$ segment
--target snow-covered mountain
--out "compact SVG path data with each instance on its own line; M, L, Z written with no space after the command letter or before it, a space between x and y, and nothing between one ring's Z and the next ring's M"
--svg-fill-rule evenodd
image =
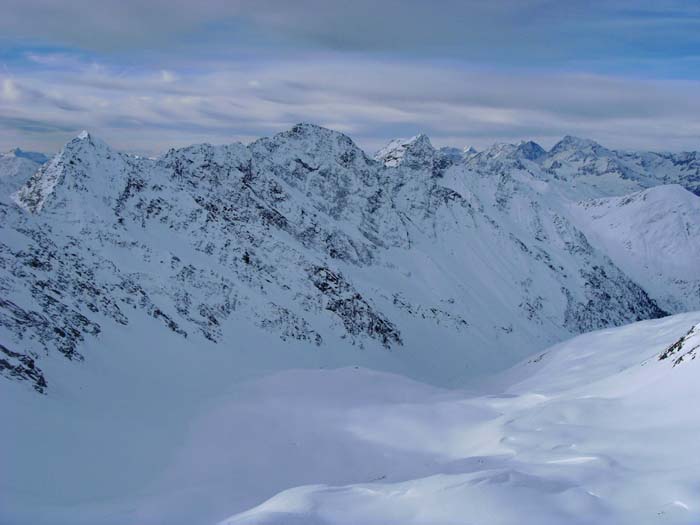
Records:
M17 148L9 152L0 155L0 199L3 202L8 202L9 196L18 190L39 168L44 163L48 160L43 154L35 152L28 152Z
M580 202L573 209L575 220L592 244L604 251L625 273L642 286L663 309L670 312L700 310L700 198L678 185L663 185L622 197L612 197Z
M611 196L619 196L664 184L677 184L700 196L700 152L665 153L616 151L604 147L592 140L566 136L548 151L532 141L523 141L518 144L498 143L480 152L470 148L463 151L461 160L475 171L494 173L504 171L529 173L535 178L548 181L570 199L588 199ZM407 145L419 137L406 140L396 139L374 157L388 165L395 164Z
M6 179L0 206L0 407L8 425L0 436L0 523L26 524L211 524L231 516L230 523L372 523L450 523L477 500L494 523L514 521L509 513L533 512L539 523L597 522L644 523L650 515L678 524L696 518L698 504L692 499L694 462L680 459L692 446L677 437L697 435L696 420L673 401L693 397L698 314L686 314L619 328L615 326L697 308L698 196L692 194L693 163L671 162L686 155L624 154L568 137L548 152L531 142L495 145L482 151L435 148L425 135L393 142L372 160L344 134L302 123L285 132L244 145L193 145L150 159L119 153L90 133L81 133L46 163ZM643 175L613 170L604 158L635 165L646 166ZM599 329L595 333L543 350L574 335Z
M142 336L130 328L145 318L152 320L152 331L177 334L194 353L210 344L249 345L264 333L303 345L318 365L360 364L403 373L438 384L458 384L486 371L501 369L531 352L577 333L663 315L663 310L603 252L593 247L572 221L568 206L551 184L517 164L542 155L532 144L500 145L464 161L452 153L434 149L425 135L400 144L389 167L369 159L347 136L306 123L274 136L245 145L198 145L170 151L155 161L120 153L85 132L72 141L13 195L15 205L2 205L3 296L0 313L4 376L29 380L43 392L62 380L42 373L46 353L78 362L98 350L106 327L120 329L131 345L144 345ZM275 362L261 348L252 361ZM241 341L239 323L246 327L245 342Z
M587 192L589 197L614 196L652 187L661 184L678 184L700 196L700 152L673 153L629 152L610 150L590 140L567 136L554 146L547 155L541 158L541 166L556 177L565 181L580 192Z

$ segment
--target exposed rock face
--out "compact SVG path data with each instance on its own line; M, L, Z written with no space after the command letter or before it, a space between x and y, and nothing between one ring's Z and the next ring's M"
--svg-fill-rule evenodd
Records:
M37 367L33 358L10 350L4 346L0 344L0 372L4 376L12 379L28 381L36 391L42 394L46 392L47 384L43 372Z
M687 333L661 353L658 358L660 360L672 359L674 367L686 361L690 361L695 360L700 350L700 325L694 325Z
M426 359L431 361L430 381L455 382L455 366L497 369L536 349L579 332L664 315L661 308L575 226L568 201L560 196L564 183L554 167L544 167L578 146L577 160L609 151L569 139L548 153L534 143L496 146L480 153L434 148L424 135L392 143L372 160L344 134L302 123L288 131L247 145L214 146L203 144L170 151L154 161L119 153L86 132L72 141L12 196L16 204L0 203L0 342L5 350L0 373L9 378L27 380L43 393L53 382L38 369L47 354L87 360L106 330L123 330L125 344L140 345L143 338L134 327L146 324L155 333L173 335L197 352L208 344L255 347L272 333L287 344L307 344L310 352L326 352L337 365L384 360L389 351L419 378Z

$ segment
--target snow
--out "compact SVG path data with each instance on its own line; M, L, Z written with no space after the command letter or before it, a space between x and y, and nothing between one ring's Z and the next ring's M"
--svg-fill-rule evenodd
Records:
M433 152L434 150L429 138L424 134L420 134L407 139L394 139L376 153L374 158L388 167L396 167L404 163L409 163L411 158L422 157L427 153Z
M696 487L700 461L692 452L700 423L695 412L683 401L700 395L696 375L700 370L700 361L688 362L684 371L658 359L658 354L700 319L700 312L583 335L547 350L539 359L530 359L504 374L487 394L429 393L422 399L382 400L370 407L361 406L346 412L347 428L357 439L357 447L384 446L387 454L409 451L410 455L391 466L374 465L376 480L347 484L331 483L320 477L315 484L289 488L260 505L221 522L227 525L308 523L329 524L415 524L598 523L692 523L700 518L700 498ZM401 387L388 376L381 383L394 399ZM405 472L407 463L414 463L419 476L411 480Z
M678 185L662 185L627 196L579 202L573 209L578 225L591 241L608 254L615 263L637 282L668 311L686 311L700 308L700 198Z
M42 155L37 153L27 152L16 149L5 154L0 154L0 202L10 202L10 196L29 180L32 175L38 170L41 165Z
M303 123L284 133L246 145L213 146L205 144L174 150L153 161L117 153L91 134L72 140L15 195L28 214L13 207L2 210L7 219L2 226L6 249L0 253L8 269L7 317L1 323L8 350L37 358L39 371L46 353L59 352L71 359L89 359L108 327L130 326L145 315L161 319L160 330L178 332L194 353L209 340L224 345L238 337L238 323L312 346L308 361L319 366L363 365L443 386L462 385L483 374L506 368L527 354L583 331L662 315L655 303L601 252L594 249L572 223L568 207L543 181L520 169L501 176L483 174L462 163L451 163L424 138L413 141L407 158L397 167L384 167L368 158L346 135ZM63 379L46 375L47 391L61 387ZM13 376L29 376L31 370L15 364ZM41 315L45 322L31 325L33 315ZM128 342L148 352L140 341Z
M0 382L2 412L16 424L4 430L0 444L4 475L0 480L0 523L102 524L327 523L463 523L466 516L481 524L512 522L517 516L528 516L529 523L643 523L658 519L663 523L689 523L700 516L696 474L700 465L693 452L700 423L686 401L698 396L698 360L687 360L675 367L670 360L659 361L657 356L700 321L698 312L583 335L536 355L470 390L436 388L395 375L353 367L337 369L290 369L303 352L293 346L257 338L287 370L243 372L237 364L250 350L219 350L212 344L194 355L175 337L151 339L152 351L124 348L117 354L120 331L105 335L105 348L79 368L57 360L51 363L69 379L53 396L37 396L18 389L18 383ZM144 335L155 333L154 321L134 328Z
M512 522L525 512L537 523L622 522L621 516L682 522L698 510L691 473L698 463L679 460L692 446L698 423L671 399L692 399L697 313L612 329L616 326L663 315L654 299L680 312L692 306L694 234L699 225L694 195L677 187L662 187L616 200L599 199L656 186L684 167L677 181L692 189L693 155L624 154L582 143L569 161L530 143L498 145L478 153L434 148L425 135L397 143L373 161L344 134L302 123L286 132L245 145L192 145L150 160L117 152L91 134L81 134L27 179L10 205L8 189L0 208L0 406L8 424L0 439L0 523L67 524L217 523L230 517L234 523L450 523L468 516L481 523ZM604 330L543 350L574 335L600 328ZM682 336L670 359L654 359ZM653 255L672 250L676 267ZM633 241L633 254L617 246L623 236ZM664 282L674 285L671 293L659 294ZM657 493L644 485L658 478Z
M81 190L93 199L102 196L107 186L114 185L114 179L124 163L119 154L112 152L108 145L84 131L71 141L55 156L40 168L32 178L12 196L12 200L20 207L32 213L40 212L50 199L54 207L65 208L76 190ZM81 201L80 206L74 206L69 211L75 221L82 217L85 203ZM54 195L55 189L59 189L59 195Z

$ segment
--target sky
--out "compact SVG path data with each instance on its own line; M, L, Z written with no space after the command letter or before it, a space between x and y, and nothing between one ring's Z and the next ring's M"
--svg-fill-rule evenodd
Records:
M616 149L700 150L700 2L696 0L635 1L629 0L372 0L190 0L0 0L0 152L16 146L51 153L85 128L120 150L150 155L193 143L246 142L287 129L299 122L310 122L345 132L370 153L392 138L427 133L436 146L487 146L495 142L534 140L548 148L565 134L591 138Z

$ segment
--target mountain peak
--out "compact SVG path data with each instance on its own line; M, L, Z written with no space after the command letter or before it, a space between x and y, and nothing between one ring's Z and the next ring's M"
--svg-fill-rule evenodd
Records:
M85 130L83 130L74 138L66 144L61 153L67 151L74 150L76 146L95 148L103 150L111 150L111 147L107 143Z
M469 146L465 146L462 151L463 155L466 157L470 157L477 154L478 150L472 146L471 145Z
M491 158L496 158L511 157L517 151L517 146L509 143L501 142L500 143L496 143L483 150L479 155L480 157Z
M545 151L540 145L535 142L531 141L521 141L517 146L516 150L519 155L528 160L536 160L540 158L545 155Z
M324 140L330 139L337 141L346 142L354 146L354 142L346 135L338 131L315 124L304 122L296 124L288 130L279 133L273 136L272 139L282 139L284 140L306 138Z
M421 133L408 139L402 138L395 139L391 141L383 148L375 154L375 159L388 167L396 167L400 165L424 165L429 160L431 164L435 153L435 149L427 135Z
M40 212L49 200L53 198L59 188L63 187L61 200L64 206L69 196L76 192L82 192L99 198L119 169L115 164L121 161L121 156L113 151L107 144L84 131L67 143L61 151L41 167L31 179L12 196L13 201L24 209L33 213Z
M597 153L608 151L598 143L590 139L585 139L570 135L566 135L556 144L552 148L549 153L554 154L565 152L578 151Z
M339 165L346 169L352 169L365 170L369 160L364 153L351 138L344 134L315 124L307 123L300 123L295 125L289 130L278 133L273 136L259 139L250 144L248 148L251 154L262 162L291 163L306 172L319 170L323 167L335 166Z

